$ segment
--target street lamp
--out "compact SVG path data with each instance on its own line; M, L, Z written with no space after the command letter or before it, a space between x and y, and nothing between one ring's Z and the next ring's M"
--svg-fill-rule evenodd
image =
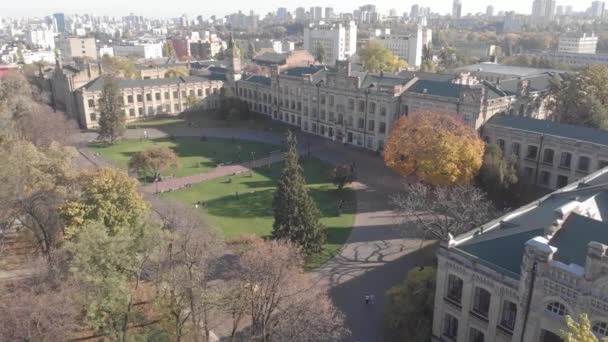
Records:
M321 86L324 82L324 80L320 80L320 81L316 83L317 91L317 104L316 119L317 125L316 123L316 128L317 132L320 132L319 122L320 110L320 88Z
M376 86L372 83L364 90L365 96L364 120L363 131L364 129L364 148L367 148L367 116L369 111L368 108L368 99L369 93L372 91L370 90Z

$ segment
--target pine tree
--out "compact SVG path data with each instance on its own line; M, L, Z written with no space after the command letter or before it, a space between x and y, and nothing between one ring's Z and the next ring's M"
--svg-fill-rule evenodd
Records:
M287 142L288 148L285 154L284 166L278 181L277 188L274 194L273 203L274 218L272 237L276 239L287 239L301 246L304 252L308 255L320 252L323 243L325 239L324 228L320 222L320 212L316 204L306 188L306 182L304 178L302 168L299 164L295 137L290 131L287 136Z
M99 107L100 111L99 122L99 138L113 144L117 138L123 134L126 128L126 117L123 109L120 91L116 80L112 77L104 77L104 84L101 96L99 100Z

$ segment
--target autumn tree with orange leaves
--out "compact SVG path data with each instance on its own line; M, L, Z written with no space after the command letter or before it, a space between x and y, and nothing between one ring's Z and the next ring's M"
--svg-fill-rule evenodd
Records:
M431 111L420 111L402 117L394 123L385 150L385 164L405 177L414 176L423 182L433 185L441 186L467 184L471 182L481 167L484 150L484 144L472 127L467 126L457 114L435 112Z

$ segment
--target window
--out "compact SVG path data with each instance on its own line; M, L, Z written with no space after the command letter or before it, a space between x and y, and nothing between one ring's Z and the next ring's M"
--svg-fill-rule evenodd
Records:
M190 89L189 92L189 96L195 96L195 90L194 89Z
M540 178L539 182L541 185L548 186L550 185L551 175L551 173L547 171L541 171L540 174Z
M174 110L175 112L179 112L180 110L179 104L175 104L174 106Z
M380 133L384 134L386 131L386 123L382 122L380 122L379 127L379 133Z
M369 104L368 113L371 114L375 114L376 110L376 103L374 102L370 102Z
M564 316L568 314L566 307L562 304L558 302L552 302L547 305L547 306L546 310L551 313L560 316Z
M529 145L527 150L526 159L529 159L534 160L537 158L538 148L538 147L533 145Z
M368 130L370 131L374 131L375 129L375 124L374 120L369 120L368 123Z
M571 161L572 157L571 153L567 152L562 152L560 158L560 162L559 167L563 168L570 169L571 165Z
M150 106L149 105L147 112L148 115L150 115L154 114L154 108Z
M461 303L462 294L463 286L463 280L460 278L454 275L450 274L448 277L448 285L447 290L446 297L453 301L457 303Z
M139 116L143 116L144 112L144 111L143 107L139 107L138 110L138 114Z
M143 96L141 94L137 94L137 102L143 102Z
M333 95L329 95L328 98L329 105L332 106L334 105L334 97Z
M444 316L443 327L443 336L444 336L450 339L455 340L457 339L458 331L458 320L454 317L451 315L446 313Z
M557 188L562 188L568 185L568 177L563 175L558 175L557 178L557 182L556 184Z
M504 139L498 139L497 142L497 144L503 153L504 155L505 149L505 144L506 144Z
M164 94L164 98L167 100L171 99L170 98L170 94L169 92L165 92Z
M348 99L348 109L350 110L354 110L354 100L352 99Z
M470 329L468 342L484 342L484 334L480 331L476 329L471 327Z
M129 115L130 117L134 117L135 115L135 110L134 108L130 108L129 111Z
M386 116L386 108L385 106L381 106L380 111L380 115L382 116Z
M551 165L553 165L554 154L554 150L548 148L544 150L543 159L543 163Z
M90 117L91 121L97 121L97 114L95 113L90 113Z
M358 111L360 112L364 112L365 108L365 102L361 100L359 102Z
M590 160L588 157L582 156L580 157L579 158L577 170L579 171L586 172L590 171L589 170L590 164Z
M504 300L503 305L501 318L500 325L510 330L514 330L517 312L517 305L510 301Z
M173 98L176 99L180 96L179 95L178 91L173 91Z
M592 330L598 337L602 338L608 336L608 323L604 322L597 322L592 326Z
M326 102L326 98L325 95L321 95L320 98L320 102L323 106Z
M519 143L515 142L513 142L511 148L511 153L512 155L517 157L518 159L520 156L520 147L521 147Z
M95 108L95 100L93 99L88 99L88 107L91 108Z
M359 118L358 121L358 127L359 129L363 129L365 123L363 118Z
M151 93L147 93L146 96L146 100L148 101L152 101L152 95Z
M473 311L481 315L482 316L487 318L488 316L489 309L491 296L489 292L483 288L479 287L476 287L475 290L473 307Z
M184 98L184 100L187 96L187 92L186 90L182 90L181 93L182 98Z
M128 95L127 98L127 102L129 103L133 103L133 95Z
M162 100L161 99L161 93L155 93L155 99L158 101Z

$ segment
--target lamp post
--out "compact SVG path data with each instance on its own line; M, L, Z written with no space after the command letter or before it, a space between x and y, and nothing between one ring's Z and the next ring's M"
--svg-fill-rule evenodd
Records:
M317 91L317 102L316 121L316 128L317 132L320 132L320 126L319 128L320 122L319 124L320 108L320 88L321 86L324 82L324 80L320 80L320 81L316 83Z
M364 148L367 148L367 124L368 106L368 97L371 90L374 86L374 84L373 83L364 90L365 96L364 120L363 131L364 129Z

